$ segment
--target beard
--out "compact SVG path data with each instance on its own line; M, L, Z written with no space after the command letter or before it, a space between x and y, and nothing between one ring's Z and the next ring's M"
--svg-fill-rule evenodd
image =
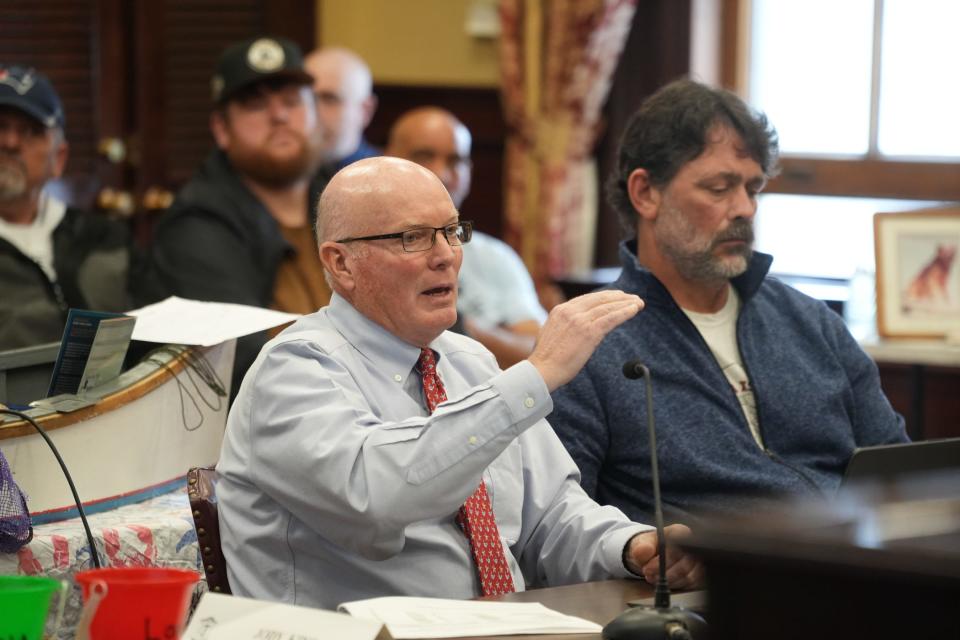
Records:
M298 141L298 150L294 153L279 156L268 149L269 141L260 147L241 146L235 144L226 149L226 153L231 163L238 171L254 181L267 187L276 189L288 187L299 180L309 177L317 168L319 161L319 138L315 134L309 137L295 131L289 131Z
M26 168L22 160L17 156L4 152L0 152L0 201L10 201L21 197L26 193L27 187L27 179Z
M708 281L729 280L745 272L752 254L754 235L752 221L744 218L735 219L728 228L712 237L706 237L694 227L687 215L677 207L666 208L657 219L654 230L658 245L665 256L671 260L680 274L689 280L698 281ZM728 248L721 257L714 253L717 247L726 241L744 241L744 245Z

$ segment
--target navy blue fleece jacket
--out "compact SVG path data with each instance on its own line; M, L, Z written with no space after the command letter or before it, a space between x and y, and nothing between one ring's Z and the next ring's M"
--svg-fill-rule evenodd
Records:
M669 521L690 521L700 514L741 512L765 497L785 494L834 493L854 447L907 440L902 417L894 412L881 390L877 368L848 332L840 316L823 304L768 276L772 256L755 253L746 272L732 281L743 301L736 327L739 347L756 399L764 450L754 441L737 398L704 340L661 283L636 261L635 245L624 243L620 250L624 272L610 287L638 295L647 302L644 311L608 335L576 378L553 394L555 409L548 419L582 471L582 487L600 503L617 506L635 521L652 521L652 493L643 381L625 379L621 367L628 359L639 358L651 371L664 516Z

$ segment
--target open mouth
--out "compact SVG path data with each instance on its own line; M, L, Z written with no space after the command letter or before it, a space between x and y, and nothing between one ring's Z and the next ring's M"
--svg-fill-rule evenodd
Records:
M449 286L442 286L429 289L422 292L425 295L437 297L440 297L448 295L453 292L453 288Z

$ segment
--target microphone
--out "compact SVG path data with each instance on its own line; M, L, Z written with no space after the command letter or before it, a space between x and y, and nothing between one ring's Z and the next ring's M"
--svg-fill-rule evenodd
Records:
M645 382L647 421L654 497L655 519L659 561L659 574L655 589L653 606L645 605L633 607L621 614L602 629L602 636L607 640L641 640L666 638L679 639L705 638L707 630L706 623L698 614L680 607L673 607L670 603L670 592L666 577L666 546L663 521L652 397L652 384L649 370L640 360L632 360L624 363L622 370L624 376L632 380L643 378Z

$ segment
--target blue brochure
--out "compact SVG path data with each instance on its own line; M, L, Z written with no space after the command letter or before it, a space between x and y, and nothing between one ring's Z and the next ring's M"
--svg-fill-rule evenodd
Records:
M78 394L104 383L119 375L129 345L136 317L115 313L70 309L51 379L48 397L63 394Z

